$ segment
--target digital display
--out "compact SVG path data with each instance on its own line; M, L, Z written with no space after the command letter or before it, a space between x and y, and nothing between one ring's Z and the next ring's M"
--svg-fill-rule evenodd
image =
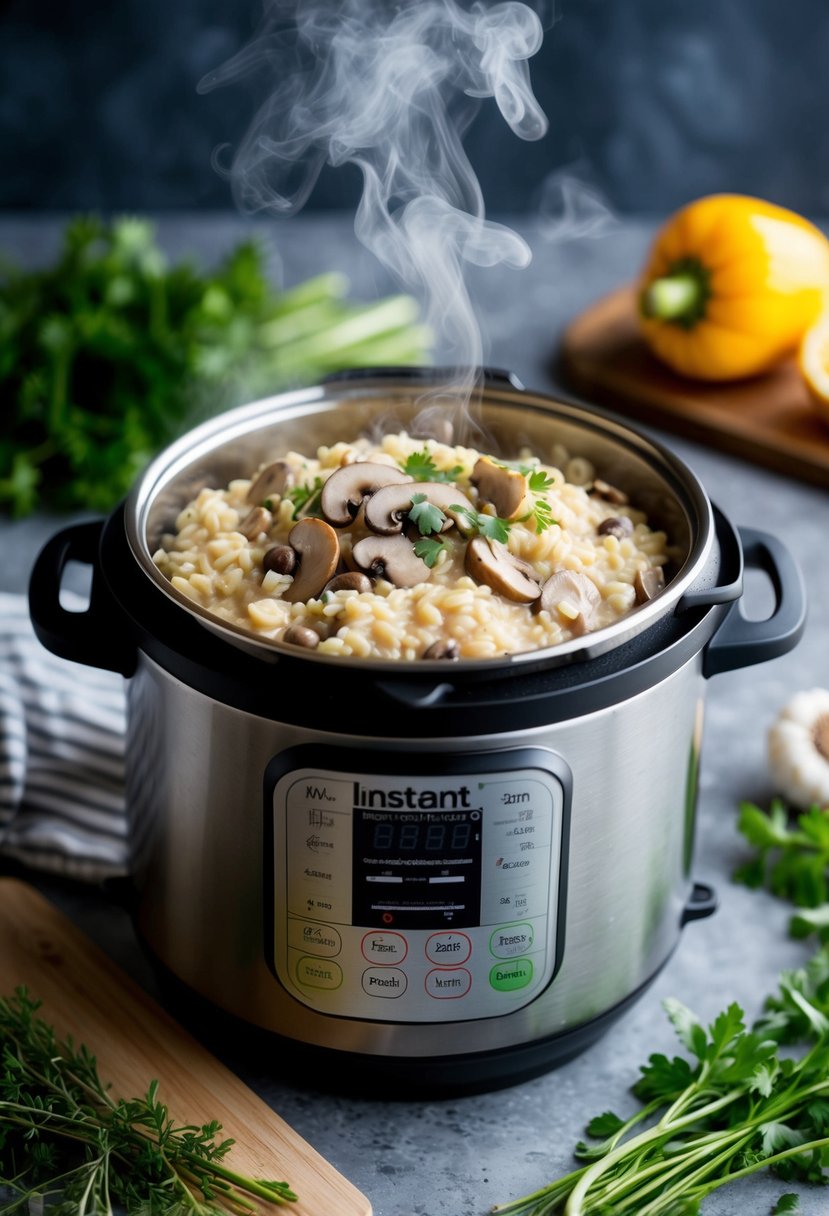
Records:
M379 855L398 852L448 853L453 855L469 850L474 825L468 822L435 822L421 823L397 822L393 821L375 823L371 844L371 851Z
M472 926L480 923L482 828L482 809L468 806L468 791L464 788L462 804L449 809L421 809L428 795L414 793L401 802L378 807L354 806L353 923L370 927L432 928Z

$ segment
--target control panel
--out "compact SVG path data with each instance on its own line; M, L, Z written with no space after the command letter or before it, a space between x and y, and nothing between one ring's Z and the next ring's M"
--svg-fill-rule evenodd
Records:
M540 748L465 758L468 768L459 767L458 758L429 773L345 771L322 764L292 766L309 747L273 761L265 813L273 894L266 929L268 962L283 986L308 1007L330 1015L401 1022L452 1021L503 1015L528 1003L550 982L561 956L569 780L561 760Z

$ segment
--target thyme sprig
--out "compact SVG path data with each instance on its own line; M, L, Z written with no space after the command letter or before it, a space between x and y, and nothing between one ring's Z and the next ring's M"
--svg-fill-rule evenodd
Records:
M159 1097L159 1083L154 1079L144 1096L128 1100L113 1098L99 1076L96 1060L87 1047L57 1037L53 1028L37 1014L41 1003L19 987L12 996L0 999L0 1196L4 1192L3 1213L27 1213L30 1201L39 1200L52 1216L111 1216L116 1205L132 1216L242 1216L261 1211L260 1203L279 1205L297 1199L287 1182L256 1179L239 1174L225 1162L234 1140L218 1138L222 1126L216 1121L201 1126L177 1124Z

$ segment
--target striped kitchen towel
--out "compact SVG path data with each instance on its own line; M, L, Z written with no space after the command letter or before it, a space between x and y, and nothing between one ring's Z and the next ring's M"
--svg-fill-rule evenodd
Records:
M0 593L0 853L32 866L89 881L126 873L127 859L124 801L124 751L125 705L124 682L121 676L60 659L47 652L33 635L25 596ZM68 592L61 595L68 609L83 607L82 600L70 604Z

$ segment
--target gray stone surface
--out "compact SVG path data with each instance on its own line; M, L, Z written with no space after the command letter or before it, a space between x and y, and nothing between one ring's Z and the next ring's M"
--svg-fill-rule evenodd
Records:
M785 540L803 568L810 599L810 620L804 640L792 654L762 666L713 678L708 691L695 875L717 886L722 905L715 918L687 927L680 948L650 991L597 1046L572 1063L539 1079L494 1094L441 1102L377 1102L326 1095L315 1076L302 1088L281 1083L279 1069L242 1062L231 1041L222 1046L224 1059L302 1134L371 1198L376 1216L480 1216L491 1204L531 1190L571 1167L570 1151L588 1117L605 1109L633 1109L627 1090L650 1051L674 1049L674 1038L659 1005L664 996L676 995L708 1020L733 998L754 1015L780 969L800 964L810 951L786 938L787 909L771 897L733 885L728 876L743 852L735 827L737 803L746 797L766 802L772 793L765 766L764 735L779 707L798 689L829 684L829 500L824 489L809 487L668 436L664 440L688 462L733 522L762 527ZM534 249L534 264L525 273L479 280L481 313L491 337L491 362L513 368L529 386L554 388L549 366L562 325L581 307L637 270L651 229L627 222L597 239L560 243L536 225L522 228ZM324 268L347 269L359 293L388 287L353 240L347 220L301 219L273 231L287 282ZM152 989L154 983L125 918L97 893L41 879L38 884L117 959ZM55 527L55 520L36 520L0 527L0 587L22 588L35 547ZM194 249L213 254L240 234L241 225L231 220L181 217L161 223L162 238L171 250ZM763 1216L786 1187L770 1179L755 1179L713 1195L704 1208L706 1216ZM0 248L16 245L22 258L46 256L55 231L41 222L0 223ZM809 1191L802 1198L805 1216L827 1213L826 1192ZM753 585L748 594L760 605L763 595Z

